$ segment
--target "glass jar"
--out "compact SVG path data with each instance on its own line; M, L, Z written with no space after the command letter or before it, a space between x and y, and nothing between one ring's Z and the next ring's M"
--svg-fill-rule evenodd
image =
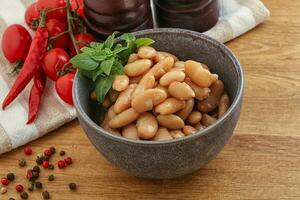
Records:
M84 0L84 5L85 15L84 20L90 32L94 34L98 39L104 39L114 31L125 32L130 32L149 28L153 28L153 22L150 4L150 0Z
M218 21L219 15L219 9L218 0L153 0L154 6L155 16L158 27L170 27L188 29L200 32L206 31L213 27Z

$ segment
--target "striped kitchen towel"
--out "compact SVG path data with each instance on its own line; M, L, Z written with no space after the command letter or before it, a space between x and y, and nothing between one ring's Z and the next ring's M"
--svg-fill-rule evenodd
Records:
M19 97L4 111L0 109L0 154L9 151L40 137L53 130L74 119L76 115L74 108L64 103L56 94L53 82L48 80L40 111L38 117L34 123L26 126L28 106L28 97L31 86L26 87ZM269 15L269 11L260 0L220 0L221 15L220 19L216 26L204 33L222 42L226 42L235 38L248 31L264 21ZM25 8L35 0L2 0L0 8L0 39L2 36L3 32L8 25L16 23L26 26L23 19ZM0 103L1 105L15 78L11 73L13 66L4 58L2 50L0 53Z

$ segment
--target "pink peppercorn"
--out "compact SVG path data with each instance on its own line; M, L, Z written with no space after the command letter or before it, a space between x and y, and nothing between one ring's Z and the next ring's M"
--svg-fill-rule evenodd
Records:
M9 181L7 177L5 177L1 179L1 182L3 186L7 186L9 183Z
M44 155L50 157L52 155L52 151L50 149L46 149L44 152Z
M45 168L48 168L49 166L49 161L43 161L42 165L44 169Z
M24 188L22 185L17 185L16 187L16 191L19 192L23 192Z
M31 155L32 153L32 148L30 147L25 147L23 150L25 155Z
M59 162L58 160L57 166L60 168L65 168L66 167L66 163L62 160L60 160Z
M64 161L67 165L71 165L72 163L72 158L70 157L68 157L64 159Z

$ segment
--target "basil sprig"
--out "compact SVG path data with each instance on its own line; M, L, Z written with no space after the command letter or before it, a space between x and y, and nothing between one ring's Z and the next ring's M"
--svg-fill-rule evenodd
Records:
M154 43L154 40L147 38L136 38L133 34L127 33L123 34L120 38L120 42L117 43L115 37L117 32L115 32L106 39L103 43L97 42L92 42L88 47L84 47L81 49L81 53L77 55L70 60L71 64L79 69L79 73L80 73L92 80L95 84L95 89L97 100L102 104L106 95L112 87L113 79L115 75L120 75L124 73L123 67L127 63L129 55L136 51L136 49L142 46L146 46Z

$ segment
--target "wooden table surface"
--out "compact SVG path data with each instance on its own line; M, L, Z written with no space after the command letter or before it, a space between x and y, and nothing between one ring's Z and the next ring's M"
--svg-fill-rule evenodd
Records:
M65 200L74 199L88 200L93 199L137 199L141 200L160 199L222 199L226 200L245 199L300 199L300 48L300 0L262 0L270 10L272 15L265 23L241 37L227 44L238 56L244 68L246 82L244 103L241 117L232 139L218 156L202 169L195 173L186 177L173 180L148 180L132 177L108 163L96 150L91 144L79 125L77 120L30 144L36 153L41 152L45 148L53 145L58 149L63 149L76 160L72 166L64 170L55 170L56 181L49 183L44 178L50 171L43 171L43 180L45 187L51 194L53 199ZM4 200L18 196L13 188L16 183L26 184L24 178L26 170L18 167L18 159L23 158L22 147L9 153L0 156L0 177L11 171L16 172L17 180L8 187L8 193L0 196ZM68 182L75 182L80 186L76 192L70 192L67 187ZM41 199L40 191L30 194L30 199ZM34 156L26 158L32 166ZM58 159L57 154L54 159Z

